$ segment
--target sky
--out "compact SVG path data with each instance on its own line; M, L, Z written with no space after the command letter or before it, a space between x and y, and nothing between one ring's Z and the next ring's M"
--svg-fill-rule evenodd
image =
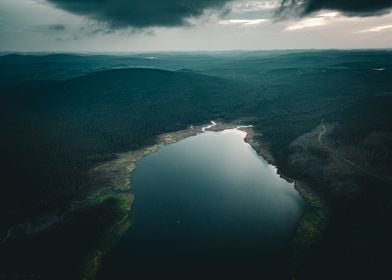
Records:
M308 49L392 48L392 0L0 0L0 51L23 52L37 51L60 52L135 52L158 51L208 51L231 50Z

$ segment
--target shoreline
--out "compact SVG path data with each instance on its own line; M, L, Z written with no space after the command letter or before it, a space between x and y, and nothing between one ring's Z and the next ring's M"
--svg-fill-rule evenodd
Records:
M60 222L65 215L81 208L98 205L110 197L118 200L120 217L114 221L112 226L107 230L105 245L99 248L94 248L87 251L81 275L83 279L95 279L103 258L110 250L113 244L122 237L125 232L132 226L129 218L135 198L132 192L132 185L131 178L132 172L136 169L138 161L149 155L157 152L164 147L182 140L208 131L217 132L235 128L246 133L244 141L250 145L254 151L268 163L276 167L278 176L290 183L294 183L294 187L302 198L310 205L311 210L304 213L293 230L292 239L293 254L292 259L292 273L296 275L304 257L315 242L320 239L328 223L329 209L325 202L304 182L290 178L281 173L267 145L262 143L258 138L259 134L250 126L246 126L240 120L228 123L211 121L210 124L191 126L185 129L158 135L154 144L137 150L116 154L116 158L99 164L89 171L89 177L94 179L95 189L88 195L84 199L72 202L69 210L55 220L51 218L38 224L32 223L27 224L32 233L51 227ZM0 244L6 242L12 235L12 227ZM20 227L25 225L16 225Z
M304 213L298 222L292 235L293 256L292 267L293 274L295 275L302 260L311 245L321 237L326 225L328 211L324 202L311 189L305 182L294 180L281 173L267 145L263 144L256 138L258 134L254 131L253 126L242 126L240 121L228 123L217 122L211 121L210 124L195 126L191 126L186 129L162 134L156 137L156 143L141 149L117 154L116 158L110 161L102 163L97 166L90 171L90 176L98 176L100 180L98 184L104 186L96 190L82 202L83 206L94 204L98 204L110 197L117 198L120 202L120 209L123 215L121 219L114 224L110 231L112 236L109 244L113 244L117 240L128 230L131 225L129 218L134 200L134 196L132 190L131 174L136 169L138 161L149 155L159 151L162 148L198 134L210 131L217 132L229 129L237 129L245 132L246 134L244 141L249 144L256 153L270 164L276 167L278 176L290 183L294 183L294 187L302 198L311 206L311 211ZM103 258L110 250L110 246L106 248L97 249L88 253L85 267L86 269L83 273L83 279L94 279L98 271Z
M257 135L255 131L250 127L248 128L242 128L243 131L247 132L246 136L244 140L246 142L255 150L258 155L264 159L270 164L276 167L278 176L290 183L294 183L294 187L305 202L309 204L310 210L304 213L297 223L292 234L291 240L292 244L291 269L292 278L297 280L299 271L304 259L309 251L312 245L318 241L322 236L328 224L330 212L329 206L327 204L305 181L297 180L291 178L282 173L276 163L272 154L267 146L256 139Z
M89 175L92 177L98 177L97 185L103 186L95 190L82 201L75 201L72 207L75 209L86 206L99 204L108 198L114 198L120 201L120 210L122 213L122 218L114 224L114 226L110 229L111 235L110 239L108 243L113 244L117 240L128 230L131 225L129 218L134 200L134 195L132 192L132 185L131 178L132 172L137 168L137 162L149 155L157 152L164 147L190 137L209 131L222 131L228 129L234 129L240 126L238 122L228 123L223 123L211 121L209 124L195 126L191 125L186 129L162 134L157 136L155 144L136 150L117 154L115 159L100 164L91 170ZM110 250L109 245L108 248L101 248L88 252L82 274L82 279L95 279L97 273L103 258Z

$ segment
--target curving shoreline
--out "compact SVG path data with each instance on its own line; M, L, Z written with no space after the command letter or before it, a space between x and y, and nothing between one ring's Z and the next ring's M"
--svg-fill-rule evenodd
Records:
M293 279L298 278L298 272L303 261L313 244L321 238L328 224L330 212L329 207L325 201L311 188L309 184L304 181L292 179L284 174L282 172L278 167L268 146L256 139L258 135L251 125L239 128L247 133L244 140L256 151L256 153L270 164L277 168L277 174L287 182L294 183L294 187L302 198L309 204L310 210L303 215L299 220L292 235L292 258L291 269Z
M139 150L118 154L116 159L102 164L92 170L92 175L97 175L102 177L109 187L100 189L87 199L96 202L102 201L109 196L114 196L122 201L125 195L132 197L122 204L125 216L124 219L128 219L128 214L132 208L134 198L131 189L131 174L136 167L138 161L150 154L156 152L163 147L174 143L203 132L210 131L221 131L229 129L237 129L246 132L244 141L250 145L256 152L260 156L272 165L276 166L274 159L267 146L261 143L257 138L258 135L251 125L247 126L241 125L241 122L225 123L211 121L210 125L191 126L187 129L163 134L157 137L156 144L144 148ZM297 227L293 236L294 250L293 255L294 263L299 263L309 246L319 239L326 224L327 216L326 204L317 196L305 182L301 182L288 177L281 173L278 168L278 175L290 183L294 183L294 187L304 199L314 210L307 213L299 220ZM105 254L100 253L101 257Z
M129 217L134 200L134 195L131 190L131 175L137 166L137 162L149 155L158 151L165 146L178 142L184 139L207 131L216 129L221 130L238 127L237 125L229 124L222 124L211 121L210 124L195 126L191 126L187 129L162 134L157 137L156 143L141 149L118 154L115 159L101 164L90 170L90 176L99 178L98 183L102 187L99 187L86 198L82 201L76 201L73 205L85 205L98 204L111 197L120 201L120 205L122 217L119 221L115 222L114 226L110 229L111 235L109 243L111 244L120 238L128 230L131 225ZM93 250L95 251L88 252L85 263L85 269L82 273L82 279L95 279L97 273L102 259L110 249L109 247Z
M75 201L72 203L70 209L60 217L56 219L48 219L52 222L42 221L32 227L32 224L27 224L29 229L33 228L40 229L29 231L33 233L49 228L61 222L62 218L68 213L86 206L97 205L109 198L116 198L119 202L119 208L121 216L118 220L113 221L113 225L108 231L107 243L104 247L96 248L87 252L84 267L82 274L82 279L95 279L103 257L109 252L112 244L122 237L122 235L131 227L130 215L135 198L131 190L132 185L131 178L132 173L137 166L137 162L143 158L158 151L165 146L175 143L189 137L208 131L221 131L231 129L235 129L243 131L246 133L244 141L250 145L256 152L260 156L272 165L276 166L274 159L267 146L258 140L258 135L251 125L245 126L240 122L224 123L211 121L210 124L195 126L191 126L186 129L162 134L157 136L155 144L136 150L117 154L115 159L100 164L90 170L89 175L97 180L95 190L83 200ZM315 210L309 214L305 214L299 221L293 236L293 248L294 246L293 266L296 266L300 263L306 251L321 235L326 223L328 212L322 200L303 182L297 181L282 175L278 168L278 175L290 183L294 183L294 187L304 199ZM0 242L6 242L8 238L12 237L12 229L10 229L5 239Z
M85 201L89 203L99 203L109 197L114 197L121 201L121 209L124 215L121 221L117 222L112 230L114 239L120 238L125 231L131 226L129 222L129 214L131 211L134 200L134 196L131 191L131 174L136 167L138 161L147 156L158 151L163 147L177 142L189 137L208 131L221 131L229 129L237 129L246 132L244 140L247 143L255 150L257 154L263 158L270 164L276 166L276 163L267 145L260 142L257 138L258 135L251 125L243 126L240 122L224 123L211 121L209 125L191 126L187 129L163 134L158 136L156 144L137 150L124 153L118 154L116 159L99 165L90 171L92 176L99 176L107 187L102 187L89 196ZM294 187L307 203L311 206L312 210L305 214L298 222L292 237L293 247L293 263L292 265L293 275L295 275L298 267L311 245L321 237L328 220L328 209L324 201L304 182L292 179L281 173L277 167L277 174L282 178L290 183L294 183ZM102 259L109 249L104 250L97 250L94 254L90 254L88 264L88 270L84 274L86 279L94 279ZM129 223L124 225L125 221Z

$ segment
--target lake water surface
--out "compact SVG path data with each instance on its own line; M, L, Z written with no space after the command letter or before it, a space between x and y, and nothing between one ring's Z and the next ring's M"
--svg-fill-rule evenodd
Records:
M187 279L198 274L198 279L206 279L210 276L224 277L238 275L242 279L260 279L272 273L275 279L287 277L290 249L290 237L296 224L306 209L306 205L292 185L278 176L276 168L257 155L250 145L244 142L245 132L234 129L218 132L205 132L165 147L139 161L132 177L132 189L135 195L135 200L131 216L133 224L124 237L104 259L100 274L100 279L113 279L126 278L137 275L136 279L145 279L147 275L162 279L167 277Z

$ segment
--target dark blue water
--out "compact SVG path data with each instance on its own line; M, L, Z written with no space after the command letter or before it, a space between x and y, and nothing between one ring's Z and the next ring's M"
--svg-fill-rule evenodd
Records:
M287 277L290 249L290 237L297 222L307 206L292 185L276 175L276 168L257 155L250 145L244 142L245 133L237 130L227 130L222 132L206 132L163 148L159 151L146 157L140 161L132 176L132 188L136 198L132 212L133 225L123 238L103 261L100 276L104 279L113 279L113 275L126 278L145 279L148 275L157 279L165 277L188 279L195 275L199 278L222 277L238 275L239 279L251 279L255 275L260 277L274 274L276 279Z

